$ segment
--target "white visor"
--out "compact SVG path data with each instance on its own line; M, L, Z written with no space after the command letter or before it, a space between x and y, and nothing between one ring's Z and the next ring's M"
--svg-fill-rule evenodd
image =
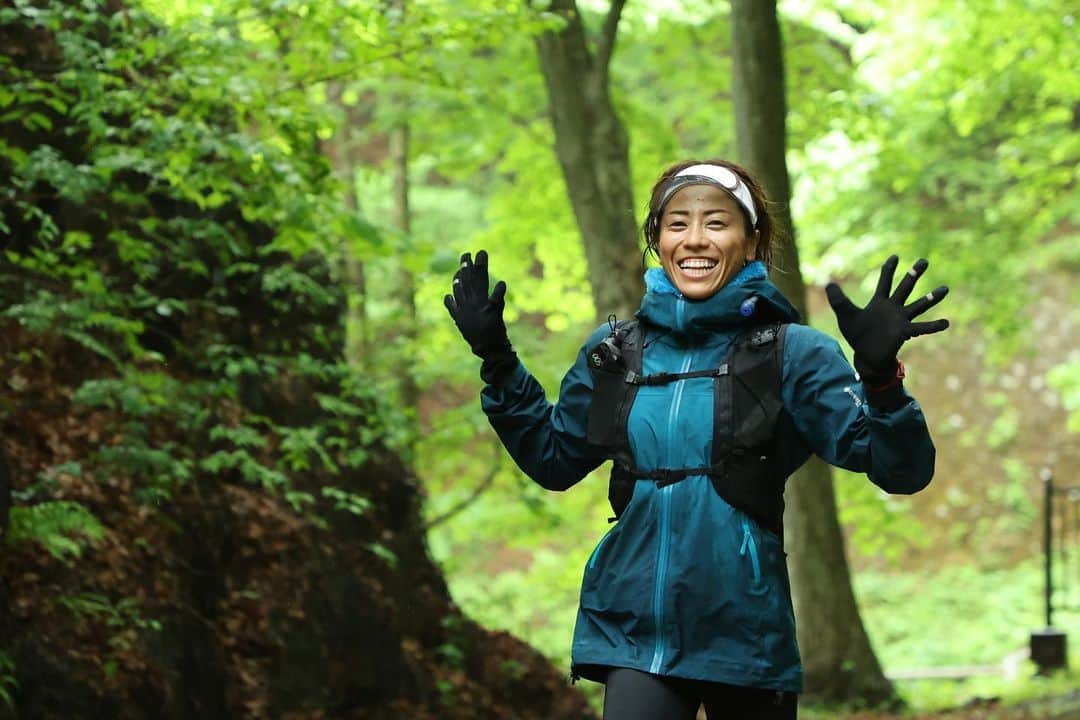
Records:
M723 166L704 164L690 166L678 172L669 180L656 209L657 215L661 212L674 193L687 186L703 184L715 185L727 191L740 205L746 213L753 227L757 226L757 215L752 197L744 182L735 172Z

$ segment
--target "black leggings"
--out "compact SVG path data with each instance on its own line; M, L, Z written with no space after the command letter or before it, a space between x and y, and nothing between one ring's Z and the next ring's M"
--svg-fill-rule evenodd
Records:
M794 720L797 715L797 693L657 676L633 669L617 668L607 673L603 720L695 720L699 707L704 704L708 720Z

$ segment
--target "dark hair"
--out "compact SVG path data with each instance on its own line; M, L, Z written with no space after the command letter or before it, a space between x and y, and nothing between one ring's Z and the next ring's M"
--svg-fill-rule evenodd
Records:
M682 170L693 165L702 164L714 165L727 168L739 175L751 194L758 217L756 228L751 224L748 215L743 211L745 230L748 237L757 229L760 233L755 259L761 260L767 265L771 265L773 253L773 243L778 233L776 222L769 211L770 203L759 183L746 169L732 162L721 159L698 160L690 159L673 164L662 173L652 188L647 214L642 229L646 244L646 253L651 252L657 258L660 229L660 216L663 208L657 207L662 197L666 181Z

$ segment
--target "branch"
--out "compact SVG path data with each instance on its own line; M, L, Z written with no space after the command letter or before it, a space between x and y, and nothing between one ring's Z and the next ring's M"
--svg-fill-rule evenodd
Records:
M846 14L841 10L837 10L836 14L841 23L849 27L855 32L860 35L864 35L873 28L872 22L860 22L851 17L850 14Z
M443 523L464 510L474 502L493 484L499 468L500 450L501 443L497 440L493 444L494 456L490 471L481 483L474 489L470 495L457 503L446 511L432 519L424 527L425 533L438 525Z
M611 58L613 53L617 34L617 28L625 0L612 0L609 10L604 22L597 46L596 61L597 72L603 76L606 84L606 77Z

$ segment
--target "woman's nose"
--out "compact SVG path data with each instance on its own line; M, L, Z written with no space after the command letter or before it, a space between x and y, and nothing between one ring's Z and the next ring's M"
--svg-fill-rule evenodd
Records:
M684 241L684 245L696 247L706 245L708 241L706 236L705 229L701 224L693 223L690 227Z

